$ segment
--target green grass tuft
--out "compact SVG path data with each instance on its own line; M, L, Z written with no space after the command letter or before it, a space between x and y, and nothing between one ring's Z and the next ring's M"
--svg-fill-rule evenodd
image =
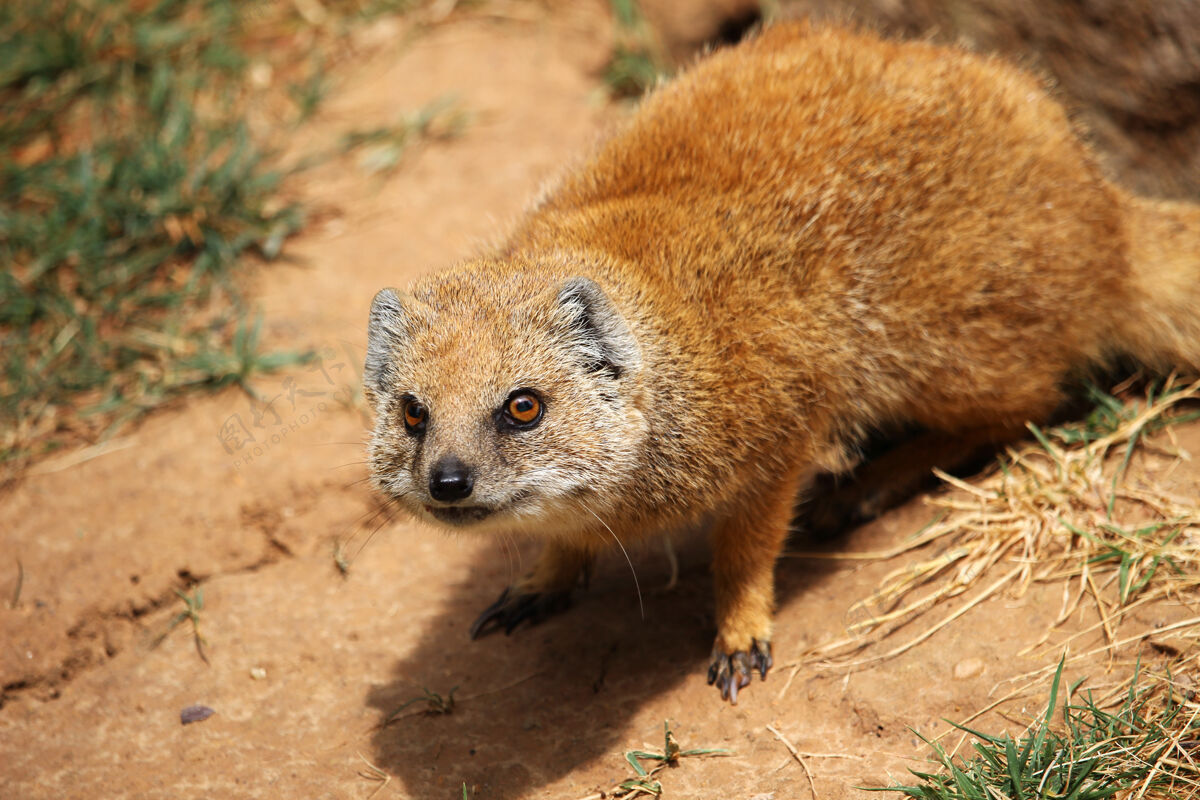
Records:
M1146 397L1144 403L1134 396L1126 401L1091 383L1086 384L1087 400L1092 410L1082 422L1071 423L1052 429L1053 436L1067 445L1088 444L1113 434L1124 425L1134 420L1157 403L1186 391L1187 385L1158 380L1150 382L1145 389ZM1151 419L1144 428L1144 432L1154 432L1171 425L1185 424L1200 418L1200 410L1193 410L1168 417Z
M459 687L455 685L444 695L423 687L422 695L411 698L403 703L388 715L380 725L380 727L385 727L400 719L403 713L411 706L418 703L425 703L425 707L420 712L432 716L452 714L456 706L455 694Z
M664 721L664 747L661 753L634 750L625 752L626 760L635 772L635 777L627 779L612 789L609 795L615 798L630 798L645 795L657 797L663 793L662 783L655 779L655 775L667 767L677 766L681 758L712 755L729 755L729 750L714 748L703 748L683 750L676 741L668 721ZM650 769L646 768L644 761L653 763Z
M169 621L165 631L152 642L152 647L158 647L174 629L185 621L190 621L192 629L194 647L201 660L208 664L209 660L205 650L207 643L201 632L201 613L204 607L203 590L201 586L197 586L193 594L189 595L178 589L174 590L175 594L181 599L185 606L185 610L179 612Z
M616 41L611 58L603 74L610 91L615 97L636 98L652 88L669 73L664 57L641 11L638 0L610 0L616 26Z
M279 199L280 179L240 118L248 58L240 44L251 19L267 5L223 0L161 0L155 3L12 0L0 5L0 264L0 469L11 474L29 458L74 441L92 439L185 391L242 382L250 373L301 361L300 355L258 353L257 326L246 323L233 277L248 257L273 260L303 221L300 209Z
M459 137L469 121L469 115L458 104L453 96L439 98L414 112L404 114L396 124L366 129L356 129L344 134L341 143L342 152L357 151L359 167L370 173L386 173L395 169L411 146L421 141L445 141Z
M1063 668L1061 661L1054 677L1046 711L1020 737L994 736L958 725L954 725L977 739L972 759L955 759L940 744L922 737L933 749L940 772L912 771L920 783L873 790L897 792L917 800L991 800L995 798L1074 800L1099 800L1120 795L1159 799L1196 796L1200 789L1200 771L1193 754L1200 742L1200 727L1194 695L1190 698L1175 689L1170 678L1146 679L1136 671L1118 708L1107 712L1088 691L1075 704L1069 700L1080 684L1070 686L1061 708L1061 722L1054 721Z

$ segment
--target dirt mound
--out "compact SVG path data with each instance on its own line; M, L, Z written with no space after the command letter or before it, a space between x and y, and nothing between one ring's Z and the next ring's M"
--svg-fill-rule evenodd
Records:
M1051 75L1065 97L1080 111L1081 121L1093 135L1098 150L1120 182L1143 193L1184 198L1200 197L1200 28L1195 0L1134 0L1118 3L1071 0L1048 3L1035 0L986 0L970 3L942 0L786 0L779 5L784 15L841 20L850 18L879 29L911 37L932 35L942 41L961 41L981 51L999 53Z

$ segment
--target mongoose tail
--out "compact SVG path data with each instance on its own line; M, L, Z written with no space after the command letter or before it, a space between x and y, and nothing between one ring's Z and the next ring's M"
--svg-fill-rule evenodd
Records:
M1115 321L1116 333L1115 349L1161 371L1184 367L1200 372L1200 206L1185 203L1150 199L1126 194L1131 284L1129 313Z

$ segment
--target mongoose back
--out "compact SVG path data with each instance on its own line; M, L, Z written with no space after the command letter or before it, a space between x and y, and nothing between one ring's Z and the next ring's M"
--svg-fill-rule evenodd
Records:
M378 420L368 453L374 485L418 518L464 531L529 533L546 542L534 567L476 620L473 636L558 611L599 548L659 531L708 523L712 528L717 632L708 677L728 700L771 665L773 573L796 503L819 471L844 469L868 430L908 423L972 441L1004 440L1055 410L1067 378L1121 354L1157 367L1200 368L1200 209L1134 197L1106 181L1060 106L1037 79L998 60L924 43L893 42L850 31L797 24L775 26L739 46L719 51L649 95L624 127L587 156L536 203L501 247L398 291L383 289L371 305L365 384Z

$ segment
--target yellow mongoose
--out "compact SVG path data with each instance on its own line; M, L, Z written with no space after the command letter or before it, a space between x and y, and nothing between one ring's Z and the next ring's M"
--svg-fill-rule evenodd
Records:
M529 532L546 541L535 567L478 618L473 635L540 617L559 608L598 548L645 534L708 521L713 527L717 633L709 677L728 699L771 666L773 571L797 500L817 471L844 469L868 429L905 422L975 440L1007 438L1054 411L1067 376L1122 353L1158 366L1200 367L1200 208L1136 198L1107 182L1040 81L1000 61L925 43L892 42L838 29L781 24L734 48L721 50L649 96L635 115L533 207L501 249L416 283L406 294L385 288L372 303L365 382L378 418L368 457L375 486L418 517L461 530Z

